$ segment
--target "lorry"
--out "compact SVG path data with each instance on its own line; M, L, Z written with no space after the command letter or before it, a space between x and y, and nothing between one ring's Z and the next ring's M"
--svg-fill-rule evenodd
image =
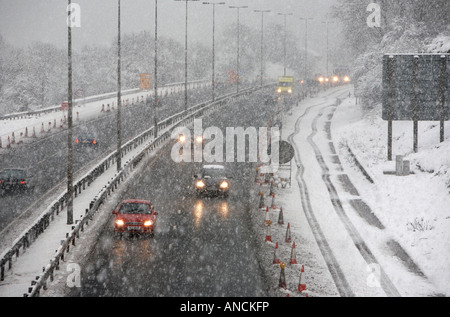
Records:
M294 77L292 76L280 76L278 80L277 90L278 94L292 94L294 86Z

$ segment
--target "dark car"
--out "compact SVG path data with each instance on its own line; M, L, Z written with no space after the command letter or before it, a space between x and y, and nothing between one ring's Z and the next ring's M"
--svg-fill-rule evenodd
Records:
M11 192L22 190L22 191L26 190L30 190L34 189L31 179L31 175L24 169L20 168L9 168L7 169L3 169L0 173L0 189L2 193L8 191L13 191Z
M142 234L149 234L153 236L157 218L158 212L155 211L151 201L145 200L130 199L122 202L118 209L113 211L115 215L114 227L116 232L121 236L123 233Z
M230 188L230 177L226 175L226 171L223 165L204 165L200 173L195 175L194 174L195 181L194 185L197 194L200 195L204 194L209 195L222 195L226 197L228 196Z
M77 146L84 146L97 147L98 145L98 140L95 135L80 134L75 140L76 147Z

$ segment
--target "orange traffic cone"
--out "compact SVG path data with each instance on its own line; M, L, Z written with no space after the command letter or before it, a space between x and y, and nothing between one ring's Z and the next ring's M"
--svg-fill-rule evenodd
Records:
M262 190L260 193L260 198L259 207L260 209L264 208L264 193Z
M271 225L271 221L269 220L267 227L266 240L266 242L272 242L272 239L270 229Z
M275 193L272 193L272 201L271 208L273 209L277 209L276 205L275 204Z
M298 289L300 293L304 291L306 291L307 287L306 289L306 284L304 283L302 279L303 279L304 269L304 265L302 265L302 269L301 270L299 284ZM307 296L308 298L308 293Z
M287 289L287 287L285 275L285 271L286 263L282 262L280 265L281 271L280 270L279 287L282 288Z
M273 264L280 264L280 260L278 254L278 242L277 242L275 247L274 254Z
M296 257L296 253L295 242L293 242L293 245L291 251L290 264L298 264L297 261Z
M270 220L269 208L267 205L265 215L265 224L267 225Z
M283 211L282 207L280 207L279 217L278 220L278 224L282 225L284 224Z
M290 243L291 241L290 223L289 222L287 228L286 232L286 236L285 241L286 243Z

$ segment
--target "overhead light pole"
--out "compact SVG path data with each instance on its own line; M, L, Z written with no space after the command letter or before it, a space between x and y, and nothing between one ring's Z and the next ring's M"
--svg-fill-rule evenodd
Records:
M240 70L240 9L244 9L249 7L247 6L229 6L229 8L238 10L237 11L237 79L236 81L237 93L239 93Z
M224 2L203 2L204 5L212 5L213 9L213 20L212 45L212 100L214 103L215 99L215 85L216 87L215 78L215 9L216 5L223 5L226 3Z
M294 14L292 13L278 13L278 15L283 16L284 16L284 76L286 76L286 47L287 29L287 16L291 16Z
M304 20L305 22L305 63L304 74L306 80L308 77L308 71L307 64L308 54L307 50L308 44L308 20L313 20L313 18L309 18L305 17L307 18L300 18L300 20Z
M116 117L117 137L117 150L116 155L117 171L121 171L121 154L122 156L121 149L122 142L121 131L121 73L121 2L122 1L118 0L118 44L117 67L117 113Z
M71 19L71 0L68 0L68 33L68 152L67 175L67 225L73 224L73 196L74 192L73 181L73 156L72 123L73 96L72 81L72 52Z
M155 139L158 135L158 121L157 117L158 95L158 43L158 0L155 0L155 44L154 42L155 48L155 55L154 76L154 137Z
M188 108L188 87L187 89L188 83L187 85L188 77L188 2L191 1L200 1L198 0L173 0L176 1L184 1L186 6L185 9L185 112L187 112Z
M269 13L272 11L270 10L254 10L254 12L259 13L261 13L261 68L260 81L261 87L263 86L264 68L264 13Z
M326 24L326 66L327 78L329 75L329 25L330 23L328 19L327 20L322 22L322 23Z

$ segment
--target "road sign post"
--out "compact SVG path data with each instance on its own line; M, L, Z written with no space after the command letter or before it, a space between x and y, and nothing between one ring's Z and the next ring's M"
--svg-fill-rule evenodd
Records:
M440 142L444 142L444 121L450 120L450 108L447 100L449 100L449 93L448 84L450 76L450 71L446 66L450 58L450 54L385 54L383 60L383 80L382 87L383 101L382 118L388 121L388 160L392 161L392 121L413 121L413 132L414 136L413 146L414 152L418 152L418 127L419 121L440 121Z

